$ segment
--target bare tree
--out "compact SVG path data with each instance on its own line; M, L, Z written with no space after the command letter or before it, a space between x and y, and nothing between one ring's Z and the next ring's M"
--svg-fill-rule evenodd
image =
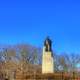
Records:
M68 72L72 71L75 71L76 70L76 66L79 62L80 64L80 55L78 54L73 53L75 54L71 54L63 53L62 55L58 55L55 57L56 59L55 65L57 66L57 70L62 71L70 71Z

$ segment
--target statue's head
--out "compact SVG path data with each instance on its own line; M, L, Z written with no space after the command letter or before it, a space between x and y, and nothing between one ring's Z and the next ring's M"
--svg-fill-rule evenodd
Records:
M44 44L46 52L47 51L51 51L51 48L52 42L48 36L45 40Z

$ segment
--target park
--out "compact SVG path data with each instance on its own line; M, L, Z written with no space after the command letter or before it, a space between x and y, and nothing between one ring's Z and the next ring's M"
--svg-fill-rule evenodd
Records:
M80 0L0 0L0 80L80 80Z
M43 46L43 50L41 56L40 58L40 55L37 53L37 49L33 47L31 49L31 46L21 45L16 46L16 48L13 48L15 49L9 47L9 48L2 50L2 52L0 52L1 55L1 53L5 55L3 57L2 55L0 56L5 58L5 60L1 60L0 63L0 79L3 80L80 80L80 72L75 69L77 68L70 69L72 70L68 71L69 67L70 66L67 66L66 62L64 62L65 60L63 56L60 61L61 64L59 65L65 68L62 70L61 71L61 67L59 70L54 70L56 69L55 66L55 64L57 68L60 66L57 66L54 58L54 54L52 48L52 42L49 37L47 37L44 42ZM17 47L17 49L19 48L21 52L18 53L18 54L16 58L16 54L15 50ZM28 52L29 49L31 51L32 49L32 53ZM18 56L21 54L21 57ZM67 69L66 71L65 69L66 67ZM74 55L73 59L75 57ZM78 61L79 63L79 58ZM39 63L37 62L40 61ZM78 59L78 56L77 57ZM19 58L21 59L18 59Z

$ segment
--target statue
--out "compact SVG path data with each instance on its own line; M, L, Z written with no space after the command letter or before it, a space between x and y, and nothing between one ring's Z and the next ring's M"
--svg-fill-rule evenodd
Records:
M47 37L44 42L43 50L42 59L42 72L43 74L48 73L54 73L54 64L53 55L52 46L52 42L50 38L48 37Z
M51 47L52 45L52 41L48 38L50 37L47 37L44 43L45 49L45 51L52 51Z

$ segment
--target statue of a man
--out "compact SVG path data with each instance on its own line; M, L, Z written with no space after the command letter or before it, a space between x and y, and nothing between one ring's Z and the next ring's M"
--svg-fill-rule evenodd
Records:
M52 41L48 38L50 37L47 37L44 43L45 49L45 51L52 51L51 47L52 45Z

